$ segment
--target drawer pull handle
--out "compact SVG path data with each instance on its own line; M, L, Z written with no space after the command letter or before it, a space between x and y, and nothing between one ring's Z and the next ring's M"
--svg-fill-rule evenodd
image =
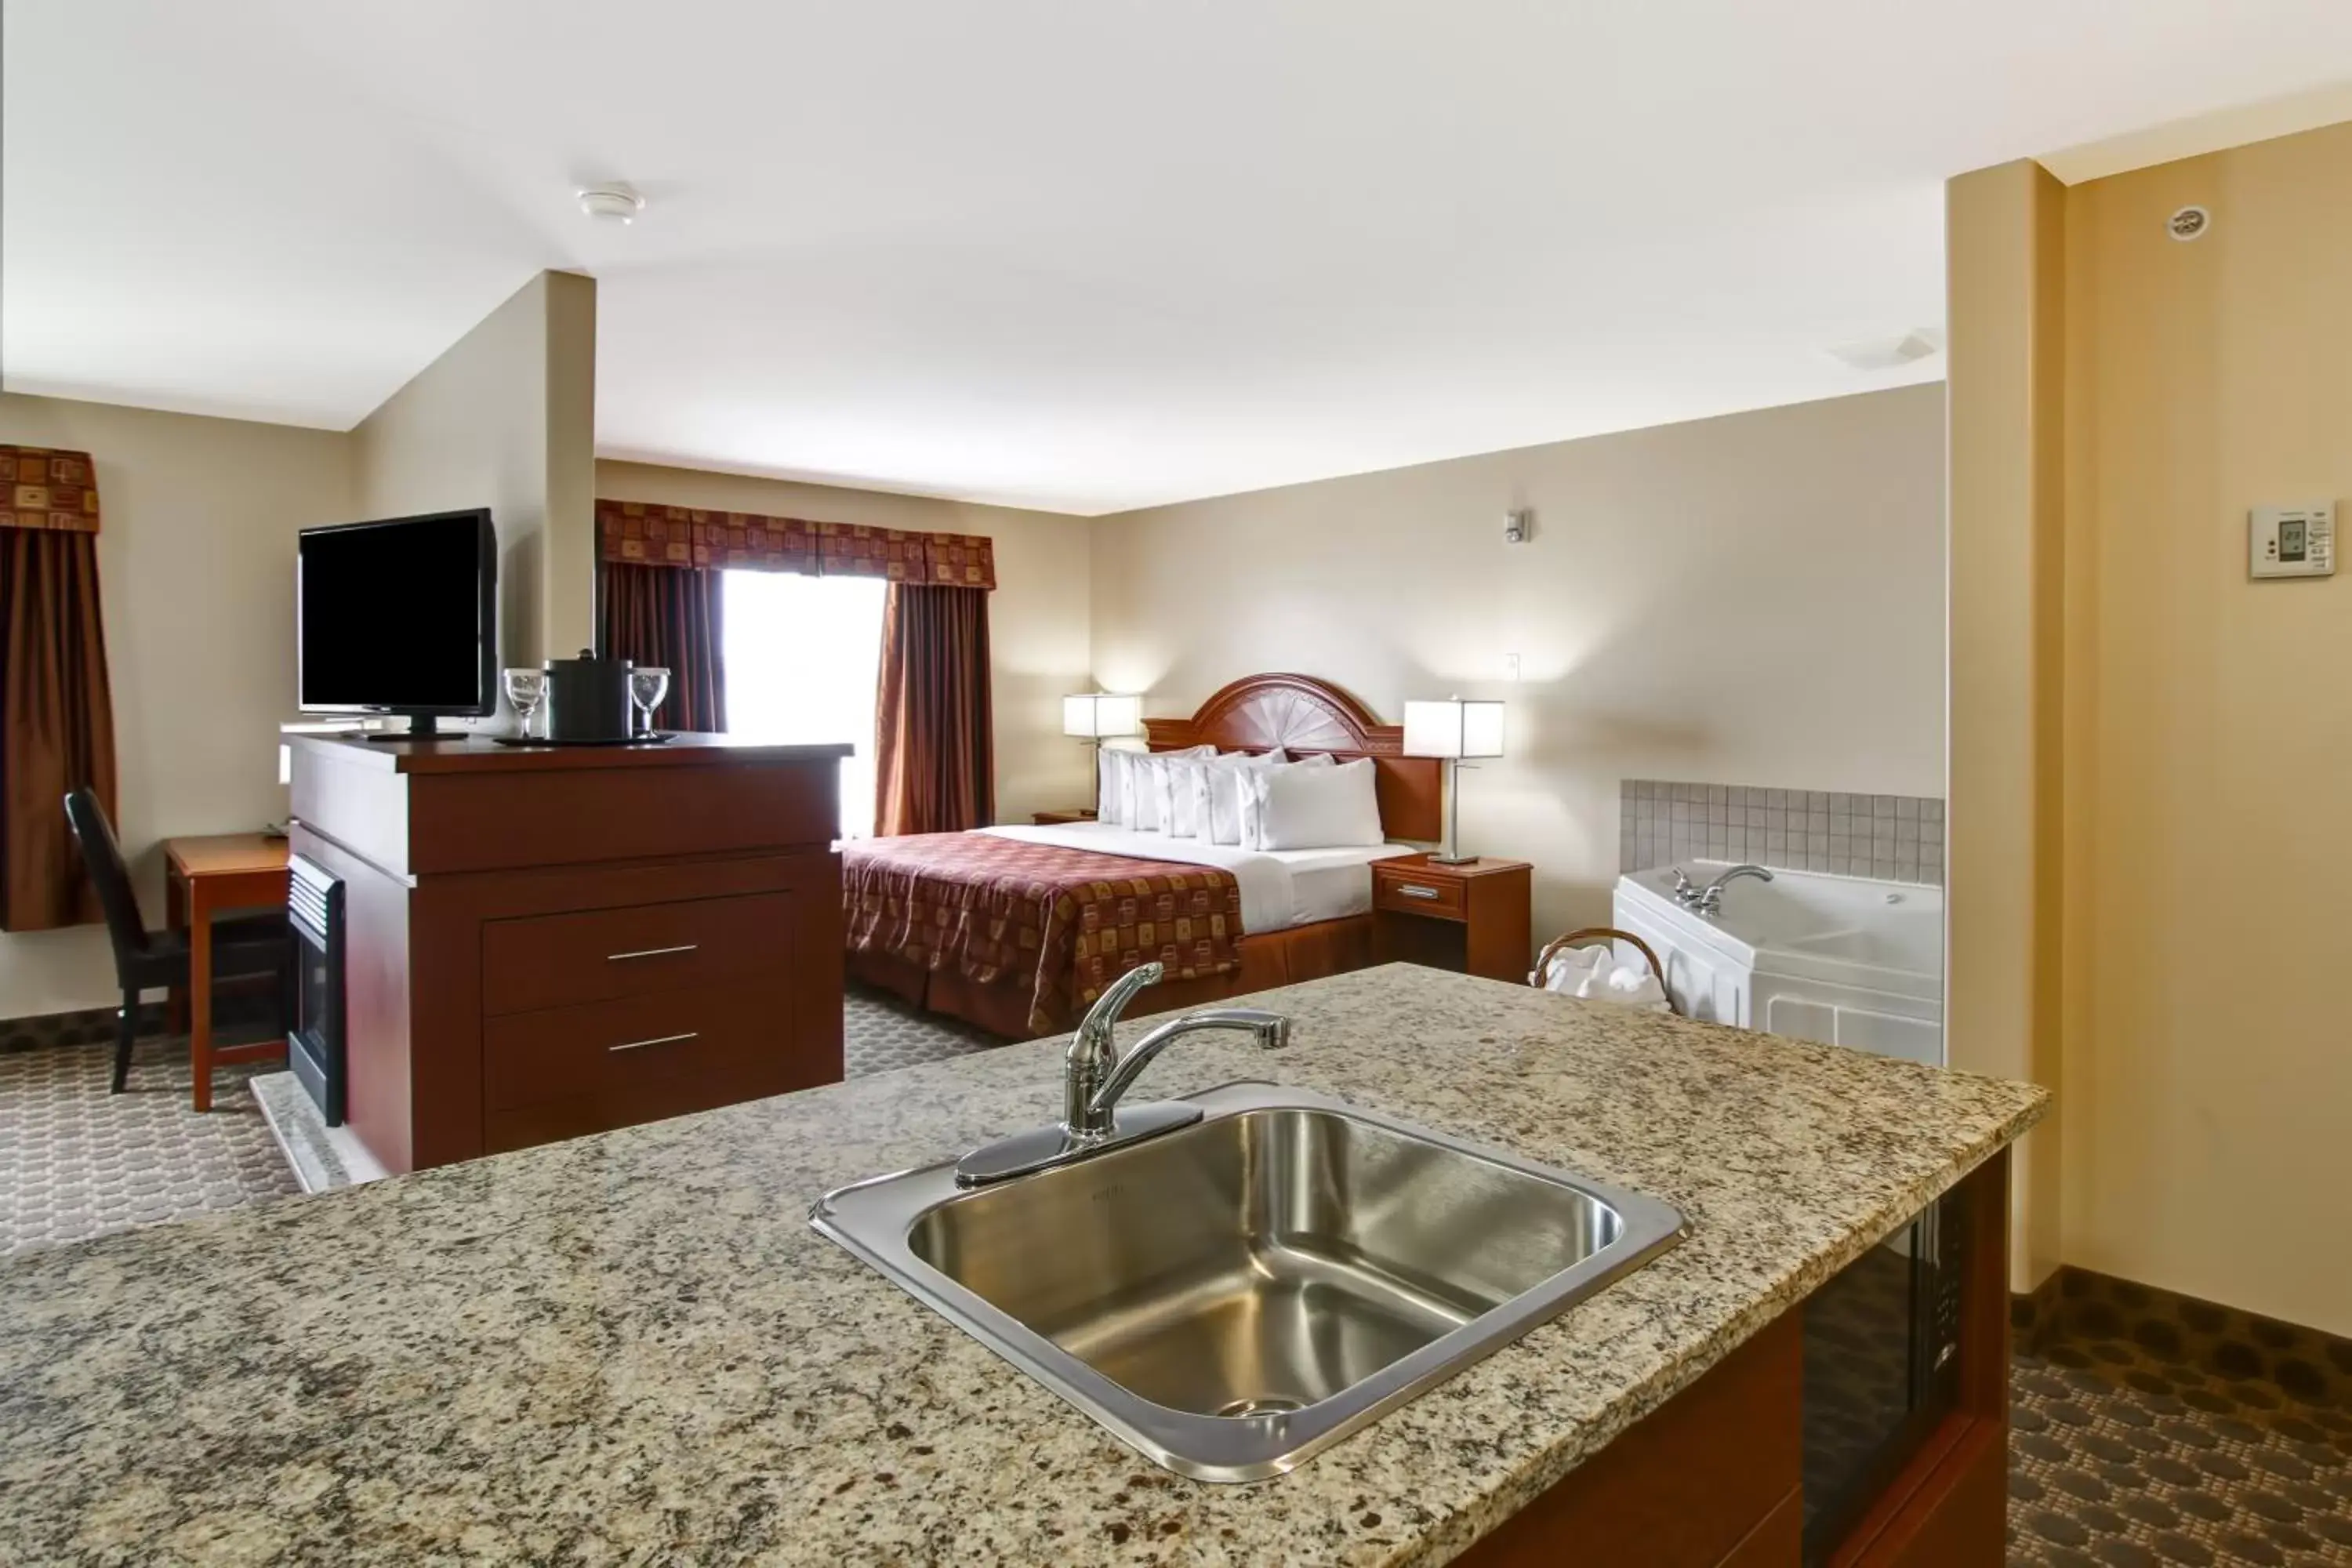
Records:
M1398 883L1397 889L1401 895L1411 898L1433 900L1442 897L1439 889L1427 886L1406 883Z
M698 944L689 944L619 952L607 955L607 962L614 962L692 952L698 950Z
M607 1049L612 1052L621 1052L671 1043L688 1041L698 1037L698 1031L682 1033L610 1046Z

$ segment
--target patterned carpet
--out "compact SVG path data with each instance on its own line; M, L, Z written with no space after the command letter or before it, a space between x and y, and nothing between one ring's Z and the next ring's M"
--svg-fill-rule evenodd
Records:
M2295 1567L2352 1563L2352 1360L2345 1346L2255 1321L2170 1322L2117 1286L2126 1295L2068 1304L2066 1335L2042 1354L2014 1361L2009 1562L2015 1568ZM0 1254L291 1194L299 1189L246 1088L247 1068L220 1072L213 1115L190 1112L185 1042L157 1037L141 1045L126 1096L107 1095L108 1051L84 1043L0 1051ZM845 1005L845 1058L852 1077L950 1059L1001 1043L973 1029L928 1018L883 995L852 993Z
M148 1037L135 1050L126 1093L110 1096L111 1048L93 1044L44 1045L32 1049L0 1051L0 1255L291 1194L299 1189L246 1087L256 1068L221 1068L215 1073L214 1112L199 1116L189 1108L192 1079L184 1036Z
M955 1020L925 1015L886 993L852 986L845 998L845 1075L852 1078L948 1059L984 1050L1007 1042Z
M2040 1355L2018 1355L2012 1372L2010 1563L2026 1565L2245 1564L2261 1565L2352 1564L2352 1342L2069 1269L2055 1342Z

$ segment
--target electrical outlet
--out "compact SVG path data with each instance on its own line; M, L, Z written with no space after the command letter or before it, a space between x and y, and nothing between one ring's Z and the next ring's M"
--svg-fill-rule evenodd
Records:
M1506 679L1512 682L1517 682L1521 677L1521 657L1517 653L1509 653L1505 656Z

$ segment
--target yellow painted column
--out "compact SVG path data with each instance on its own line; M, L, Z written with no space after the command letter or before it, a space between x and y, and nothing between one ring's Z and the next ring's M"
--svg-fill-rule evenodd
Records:
M1955 1068L2059 1086L2062 1034L2064 556L2064 188L2036 163L2021 161L1962 175L1948 184L1948 734L1946 1015L1948 1063ZM2028 1290L2059 1266L2061 1103L2053 1118L2019 1147L2013 1170L2012 1288Z

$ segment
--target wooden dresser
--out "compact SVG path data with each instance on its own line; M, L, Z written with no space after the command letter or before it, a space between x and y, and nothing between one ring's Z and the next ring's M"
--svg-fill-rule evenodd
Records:
M331 737L294 737L292 847L345 880L350 1125L386 1168L399 1173L826 1083L842 1079L841 879L835 836L841 746L760 746L714 736L682 736L665 747L515 749L476 741L373 743Z

